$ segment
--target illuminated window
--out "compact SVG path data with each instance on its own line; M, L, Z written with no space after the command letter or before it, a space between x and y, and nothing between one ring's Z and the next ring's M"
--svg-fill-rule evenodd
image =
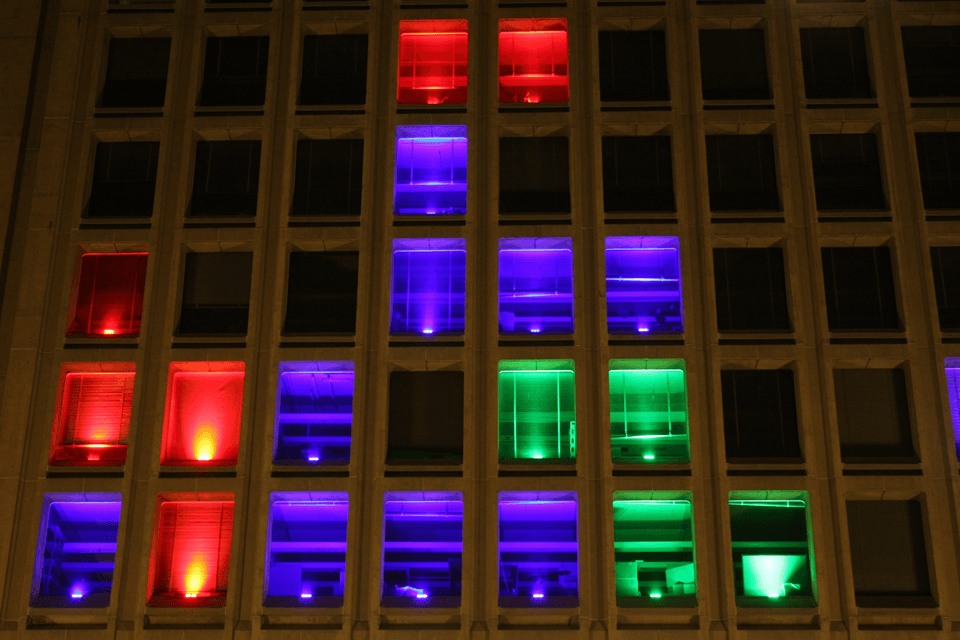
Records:
M952 425L958 458L960 460L960 358L945 358L945 371L947 380L948 394Z
M234 493L174 493L159 495L155 512L147 605L153 607L225 607L229 572L234 510Z
M504 334L538 334L542 333L571 334L574 328L573 271L572 239L568 238L501 238L499 244L499 333Z
M461 492L391 492L384 495L382 606L389 607L423 606L428 607L459 607L461 591L463 531L463 502Z
M30 605L34 607L84 607L105 608L109 606L113 579L121 508L121 495L117 493L49 493L44 496L33 577Z
M682 300L678 237L608 237L605 241L607 318L608 332L612 334L634 334L676 332L683 332Z
M614 544L617 606L692 607L697 605L697 593L692 510L689 494L678 492L631 492L619 491L614 493L613 511L614 525Z
M56 466L119 466L125 463L135 376L135 363L66 363L61 368L57 410L54 422L49 463Z
M567 102L569 98L568 65L567 20L560 18L533 18L529 19L500 19L499 24L499 103L534 103Z
M75 279L73 298L74 316L65 334L69 337L139 337L148 253L86 253L81 256L79 274Z
M687 406L685 364L684 360L611 360L609 373L612 451L614 462L658 464L667 463L685 463L690 461L690 450Z
M467 97L468 32L466 20L401 20L400 24L397 102L403 104L465 104Z
M397 126L396 140L394 213L398 215L413 214L437 215L442 214L462 214L466 213L467 129L466 125Z
M501 361L498 366L498 431L499 457L502 462L520 462L543 461L572 463L576 456L575 374L573 360L529 360L525 361Z
M244 378L244 362L175 362L170 363L163 433L161 464L177 466L230 466L236 464L239 450Z
M814 567L807 492L759 491L733 491L729 497L736 605L743 607L816 607L816 575Z
M499 494L498 558L499 606L514 608L547 607L578 607L578 537L577 492L536 492L503 492Z
M466 241L462 239L394 239L393 244L393 263L390 332L394 334L414 333L426 335L445 333L463 334L465 322L466 272Z
M274 464L345 464L349 462L353 416L354 374L352 362L280 362L274 456Z
M348 511L348 494L344 492L272 492L270 498L266 566L264 581L264 605L274 607L340 607L343 603L346 562Z

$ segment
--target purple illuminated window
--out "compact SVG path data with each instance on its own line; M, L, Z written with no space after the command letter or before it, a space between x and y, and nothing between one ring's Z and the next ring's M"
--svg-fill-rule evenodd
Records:
M573 274L572 238L502 238L499 242L499 333L504 334L538 334L542 333L569 334L574 332Z
M683 328L681 282L678 243L677 237L649 237L607 237L605 243L607 314L608 332L612 334L633 334L682 332Z
M268 606L289 607L341 607L343 602L346 561L348 511L348 495L344 492L272 492L270 498L266 567L264 582L264 604Z
M398 215L416 214L427 215L462 214L466 213L467 129L465 125L419 125L415 126L399 126L396 131L395 186L394 213Z
M948 390L948 396L955 442L958 458L960 458L960 358L945 358L945 368Z
M389 492L384 495L384 512L382 606L391 607L419 606L432 607L459 607L461 591L463 522L463 502L461 492Z
M500 492L499 497L499 546L498 551L499 607L578 607L578 555L577 496L575 492Z
M274 463L289 465L340 465L349 463L353 412L354 371L352 362L281 362L278 383L274 454Z
M462 239L395 239L393 243L393 263L390 332L394 334L415 333L426 335L442 333L462 334L464 330L466 282L466 241Z

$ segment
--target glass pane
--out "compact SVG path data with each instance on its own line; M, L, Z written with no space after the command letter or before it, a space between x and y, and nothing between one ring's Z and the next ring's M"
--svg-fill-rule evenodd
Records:
M344 464L349 463L353 415L354 375L352 362L327 362L305 363L282 362L279 378L274 464Z
M509 238L499 240L499 330L501 334L573 333L574 326L573 277L572 241L568 238Z
M467 129L465 125L448 126L402 126L397 128L394 213L400 215L414 214L435 215L465 214L466 210L467 138Z
M684 361L628 360L611 362L610 378L611 443L614 461L624 463L644 463L653 464L690 462L690 453Z
M400 32L397 101L402 104L465 104L467 95L467 83L468 37L466 20L402 20L400 24Z
M499 48L499 102L504 103L518 103L565 102L569 100L567 26L566 19L513 19L500 21Z
M499 459L504 462L529 462L537 460L572 462L576 457L575 378L572 361L502 361L499 366Z
M461 239L438 240L418 239L414 240L393 240L393 269L390 330L391 334L406 333L418 333L426 335L441 333L463 334L465 323L466 272L466 241Z
M683 332L682 300L678 237L608 237L605 242L607 314L608 332L614 334Z

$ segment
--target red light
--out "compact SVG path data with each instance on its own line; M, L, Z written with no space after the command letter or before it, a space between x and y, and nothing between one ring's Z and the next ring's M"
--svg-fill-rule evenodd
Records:
M569 97L567 25L566 19L500 19L499 48L499 102L504 103L568 102Z
M402 104L466 104L467 88L468 35L466 20L402 20L400 24L397 101Z
M79 273L76 279L73 297L74 316L65 334L69 337L138 337L140 329L148 253L88 253L81 256Z

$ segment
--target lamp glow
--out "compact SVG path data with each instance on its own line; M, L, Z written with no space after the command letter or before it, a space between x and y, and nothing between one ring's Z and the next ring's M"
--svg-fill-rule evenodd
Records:
M542 593L535 593L531 596L535 599L542 599L546 596Z
M306 592L304 592L300 594L300 598L303 599L307 600L308 599L312 599L313 597L312 593Z
M800 588L788 581L791 575L801 569L806 561L806 555L743 555L744 577L744 593L748 596L764 596L772 599L786 596L786 587Z
M662 596L662 594L658 592L651 592L650 595L650 597L656 599L660 599Z
M115 334L115 330L111 329L105 329L103 332L104 335L113 335Z
M197 429L194 439L194 455L196 460L201 461L208 461L214 458L216 447L216 432L210 425L204 425Z
M651 454L647 454L643 455L643 457L644 460L653 460L655 459L655 455Z
M189 598L195 598L205 583L207 576L207 570L206 563L199 557L195 557L188 565L185 572L185 596Z
M422 331L423 334L429 335L433 333L433 329L429 328L424 328Z
M74 599L82 599L84 595L82 591L78 589L74 589L71 594L71 598Z

